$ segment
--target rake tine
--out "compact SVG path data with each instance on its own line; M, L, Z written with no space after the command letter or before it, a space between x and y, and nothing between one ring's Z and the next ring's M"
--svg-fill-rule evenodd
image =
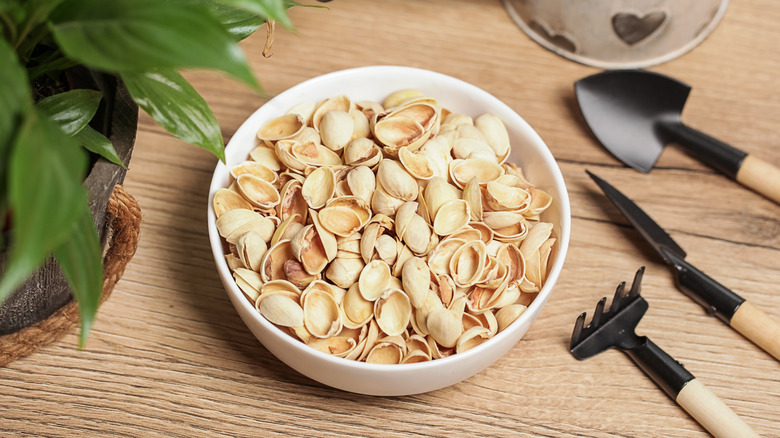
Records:
M586 312L582 312L578 317L575 324L571 339L570 349L573 349L576 344L581 340L581 336L583 331L585 319L586 319Z
M604 308L606 304L606 297L602 297L599 301L596 306L591 322L589 325L590 326L595 328L600 326L601 320L604 312Z
M628 296L633 297L638 296L641 291L641 284L645 270L643 265L636 273L633 281L631 289Z
M610 306L609 312L612 316L622 309L626 304L626 299L625 290L626 282L624 281L617 286L612 302Z

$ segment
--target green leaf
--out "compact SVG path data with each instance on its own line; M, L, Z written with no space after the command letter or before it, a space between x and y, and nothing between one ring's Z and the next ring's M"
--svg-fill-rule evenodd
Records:
M10 295L45 259L48 254L67 239L82 207L87 204L87 193L82 185L84 172L87 164L86 153L56 125L31 110L15 141L9 163L9 200L13 215L12 239L9 258L0 281L0 302Z
M55 39L67 56L98 69L120 73L139 73L156 68L171 68L196 67L217 69L232 75L255 89L259 88L243 53L234 40L207 8L197 5L182 6L176 3L157 0L66 0L54 15L52 28Z
M70 285L74 298L78 304L80 316L81 328L79 342L79 348L83 348L84 346L98 308L102 291L103 271L102 252L94 222L87 203L83 203L75 207L78 212L77 220L71 225L68 239L54 250L54 254L62 270Z
M220 160L224 161L224 145L219 126L212 112L205 101L195 90L179 73L172 69L154 69L141 74L129 73L122 74L122 78L135 102L166 130L186 142L197 145L215 154Z
M227 5L218 3L208 0L199 0L209 6L212 12L222 25L235 39L239 41L251 35L261 27L265 23L266 19L254 13Z
M126 167L117 153L110 140L100 133L87 125L77 133L73 137L79 144L88 150L105 158L111 162L125 168Z
M69 91L53 95L42 100L37 103L36 107L41 115L47 117L60 127L67 135L72 136L82 130L94 116L97 111L100 101L102 98L102 93L93 90L79 89Z
M0 226L4 221L4 211L7 205L7 177L9 155L19 126L22 122L25 114L31 106L30 88L24 68L20 65L15 54L7 42L0 37L0 89L0 216Z
M287 15L286 11L288 7L286 0L216 0L216 2L254 13L262 17L275 20L287 28L292 30L293 26L292 23Z

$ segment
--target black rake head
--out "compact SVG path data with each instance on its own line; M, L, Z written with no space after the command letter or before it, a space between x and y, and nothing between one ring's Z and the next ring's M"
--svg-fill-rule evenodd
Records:
M639 339L634 332L636 326L648 308L647 302L640 296L641 284L645 267L641 267L636 273L630 290L626 293L624 281L618 286L609 308L605 310L607 298L603 297L596 305L591 322L586 327L586 311L579 315L575 323L570 346L571 353L578 359L585 359L613 347L624 349L631 348L637 344Z

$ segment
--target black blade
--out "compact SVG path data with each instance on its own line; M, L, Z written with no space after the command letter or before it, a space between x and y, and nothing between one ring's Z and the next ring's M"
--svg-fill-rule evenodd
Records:
M685 251L651 218L639 207L632 201L615 188L594 174L586 170L587 174L594 180L608 198L638 231L645 239L661 256L667 264L674 265L674 262L669 258L668 254L670 253L683 260L686 256Z

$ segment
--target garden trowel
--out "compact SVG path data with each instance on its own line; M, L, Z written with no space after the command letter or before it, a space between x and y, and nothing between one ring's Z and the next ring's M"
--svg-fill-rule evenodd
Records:
M681 123L681 114L691 87L675 79L656 73L640 70L617 70L598 73L575 82L575 92L579 106L587 123L597 138L611 153L628 166L645 173L651 170L666 145L670 143L677 143L697 159L777 203L780 203L780 169L773 165Z

